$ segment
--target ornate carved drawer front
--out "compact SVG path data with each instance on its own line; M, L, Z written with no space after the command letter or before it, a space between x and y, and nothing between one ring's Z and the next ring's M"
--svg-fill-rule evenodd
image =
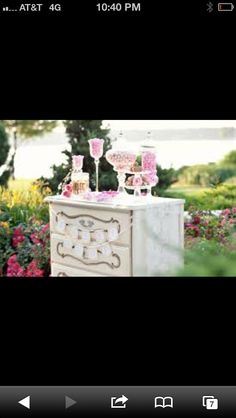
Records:
M72 206L56 205L50 205L51 232L58 234L70 236L73 239L78 239L84 242L101 242L114 241L120 244L127 245L131 245L131 223L130 212L115 212L102 209L97 210L82 208L77 208Z
M57 263L65 265L69 267L74 267L80 269L84 269L88 271L101 273L101 274L117 276L125 276L131 274L131 252L130 247L126 247L105 243L100 245L82 244L76 239L69 239L63 235L52 234L51 239L51 253L52 263Z
M73 268L58 264L52 263L52 276L55 277L82 277L91 276L93 277L104 276L104 275L96 273L86 271L81 269L81 270Z

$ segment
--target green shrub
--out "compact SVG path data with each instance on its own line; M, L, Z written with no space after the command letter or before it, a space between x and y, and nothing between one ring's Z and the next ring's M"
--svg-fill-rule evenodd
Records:
M49 228L48 230L49 215L48 204L44 203L44 198L48 191L46 189L43 194L39 192L36 186L17 181L10 183L11 189L0 188L0 276L4 275L21 277L38 275L39 276L46 275L50 273L49 237Z
M234 150L232 151L226 155L222 161L221 160L221 165L232 166L236 167L236 150Z
M218 164L211 163L207 165L201 164L203 165L194 165L181 170L179 175L179 179L180 183L183 183L191 185L210 186L215 186L224 182L229 178L236 175L236 168L231 165L225 166L218 165Z
M231 252L223 246L207 240L199 241L198 247L197 245L193 250L185 251L185 263L184 267L179 270L176 275L182 277L236 277L236 252L235 250Z
M236 205L236 185L224 184L211 189L211 190L199 192L192 193L176 192L171 190L164 192L164 197L180 198L185 199L185 210L189 210L191 208L209 210L225 209Z
M44 222L47 223L49 219L48 206L44 201L44 198L49 191L45 190L44 195L38 191L36 186L32 186L27 190L12 190L4 189L0 187L0 221L8 221L10 226L16 226L21 223L25 223L29 222L32 217Z
M157 165L157 175L159 179L159 180L158 184L154 187L153 186L152 193L155 195L162 195L163 191L167 189L173 184L177 181L177 171L172 168L167 169L163 169L160 165Z

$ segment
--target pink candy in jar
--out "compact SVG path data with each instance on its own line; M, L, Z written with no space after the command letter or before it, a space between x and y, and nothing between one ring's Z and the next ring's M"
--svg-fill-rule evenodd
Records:
M156 172L156 156L154 152L148 151L143 151L142 154L142 169L143 171Z
M107 159L109 163L113 165L115 170L118 171L125 171L129 170L132 164L134 164L136 158L136 154L128 151L110 150L106 153L106 159Z
M83 166L83 162L84 156L82 155L74 155L73 157L72 155L73 164L73 168L79 170L81 170Z
M88 141L90 146L90 154L95 160L99 160L102 157L103 153L103 148L104 140L102 139L97 138L93 138Z
M148 185L153 185L153 186L157 184L159 180L158 176L156 175L156 171L144 175L143 177L145 182L147 182Z

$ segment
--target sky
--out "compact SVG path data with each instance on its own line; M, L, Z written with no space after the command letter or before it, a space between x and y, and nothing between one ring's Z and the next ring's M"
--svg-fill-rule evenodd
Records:
M236 120L103 120L103 127L109 126L111 130L146 130L169 129L184 129L207 128L236 127ZM62 123L54 130L63 133L65 129Z
M110 120L104 120L103 123L104 126L110 125L110 128L116 130L145 130L168 129L183 129L206 128L236 127L236 120L170 120Z

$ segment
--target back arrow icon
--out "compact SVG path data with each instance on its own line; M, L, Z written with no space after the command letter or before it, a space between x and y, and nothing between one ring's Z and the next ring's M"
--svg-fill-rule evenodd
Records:
M23 399L17 402L20 404L25 407L25 408L30 409L30 396L28 396Z

